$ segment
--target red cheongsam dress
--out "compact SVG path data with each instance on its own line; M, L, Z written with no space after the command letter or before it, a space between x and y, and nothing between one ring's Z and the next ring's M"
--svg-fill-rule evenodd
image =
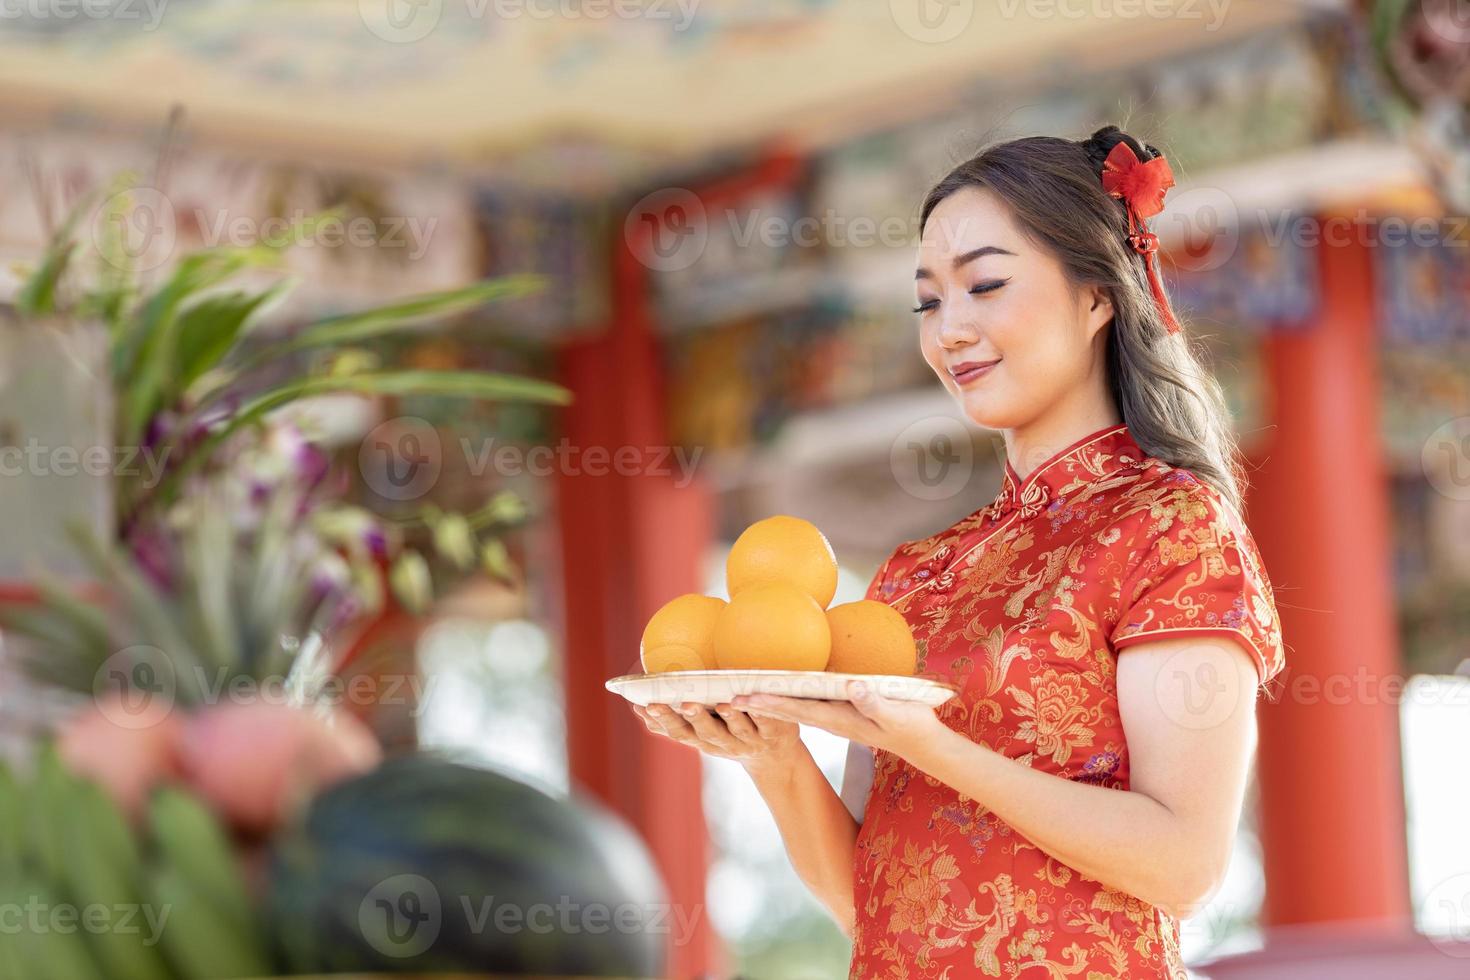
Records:
M1115 661L1132 644L1165 637L1220 636L1235 639L1253 657L1263 685L1282 669L1284 657L1272 590L1248 531L1216 491L1190 473L1144 455L1123 424L1088 435L1021 479L1009 465L996 501L935 536L901 545L881 567L867 594L900 610L917 638L920 673L956 684L961 692L937 710L945 725L1030 767L1086 783L1127 790L1130 758L1119 713ZM856 917L851 979L952 980L984 977L1110 980L1183 979L1177 920L1160 909L1099 882L1048 855L977 801L924 774L890 752L878 750L856 850Z

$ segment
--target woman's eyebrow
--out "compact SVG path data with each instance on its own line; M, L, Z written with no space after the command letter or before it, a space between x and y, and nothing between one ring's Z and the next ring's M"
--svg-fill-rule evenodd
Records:
M954 258L952 262L952 267L957 270L968 263L986 255L997 254L1013 256L1017 254L1001 247L988 245L973 249ZM915 280L933 278L932 274L927 268L919 267L916 271Z

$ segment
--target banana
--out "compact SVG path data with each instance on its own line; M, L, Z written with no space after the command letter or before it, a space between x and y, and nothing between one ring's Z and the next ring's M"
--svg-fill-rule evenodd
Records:
M15 776L4 762L0 760L0 875L14 874L18 869L25 843L24 804Z
M13 950L27 980L74 980L99 977L98 964L90 954L76 914L69 923L59 918L57 912L66 906L61 897L52 888L35 879L23 878L16 882L15 892L19 895L25 914L19 931L13 938ZM35 902L38 914L32 916L28 907L29 902Z
M68 849L64 880L72 899L80 910L99 904L106 910L105 928L87 934L90 946L108 980L166 980L169 971L158 948L146 945L140 884L142 871L137 845L122 815L104 791L95 783L81 782L71 791L72 809L64 816Z
M244 933L175 866L165 864L150 869L150 893L156 908L166 911L167 916L162 929L161 944L175 971L191 980L228 980L232 978L269 976L273 971L264 951L252 936Z
M47 743L38 751L30 796L26 809L27 849L42 876L49 881L58 880L66 862L66 844L60 818L70 807L69 796L74 784L72 778L64 769L53 744Z
M18 888L19 867L0 873L0 980L29 980L17 946L19 931L26 927L26 898Z
M195 889L243 932L253 933L255 929L255 914L237 858L227 834L210 810L194 796L176 789L165 788L156 792L150 801L149 816L154 843L165 861L184 875Z

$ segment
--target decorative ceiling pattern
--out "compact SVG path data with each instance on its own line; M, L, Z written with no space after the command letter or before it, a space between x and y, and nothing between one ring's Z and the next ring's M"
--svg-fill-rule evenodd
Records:
M0 22L0 114L135 127L159 125L173 104L185 105L194 134L270 150L391 163L429 160L482 168L505 168L528 179L606 185L642 167L671 164L773 137L818 144L887 120L921 115L991 79L1041 71L1061 74L1137 61L1301 19L1308 5L1276 0L1110 2L1106 0L946 0L233 0L12 0Z

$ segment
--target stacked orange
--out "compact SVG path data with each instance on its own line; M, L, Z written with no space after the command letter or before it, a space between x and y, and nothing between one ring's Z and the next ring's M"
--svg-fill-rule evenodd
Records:
M730 670L767 669L913 675L916 665L916 646L907 625L898 612L882 602L862 600L828 608L837 588L838 565L830 544L821 531L808 521L784 515L757 521L738 536L725 565L730 601L703 595L683 595L669 602L650 619L643 635L641 652L644 669L649 673L677 670L723 669Z

